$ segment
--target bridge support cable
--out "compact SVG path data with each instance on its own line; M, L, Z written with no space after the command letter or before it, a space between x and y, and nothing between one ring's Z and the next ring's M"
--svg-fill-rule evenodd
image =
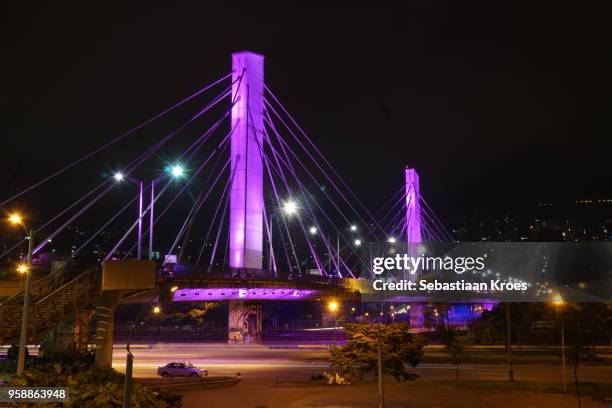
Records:
M160 149L168 141L183 130L189 125L221 101L223 98L217 97L214 101L210 103L194 115L187 121L154 145L150 147L147 151L143 153L126 167L125 174L129 175L147 160L151 156ZM44 247L56 236L71 224L87 210L91 207L110 191L115 187L111 184L96 197L82 208L67 221L38 245L33 251L34 254L38 252ZM101 184L103 186L112 182L110 178ZM223 95L228 96L227 91L221 94Z
M226 111L224 115L216 121L200 136L178 157L177 161L183 160L184 156L190 153L186 160L190 161L197 152L205 143L209 139L210 135L216 131L223 122L230 114L230 108ZM219 102L229 95L229 90L228 93L224 94L217 102ZM231 131L230 133L227 137L231 137Z
M265 155L261 150L261 146L259 146L260 154L262 154L264 167L264 173L268 172L267 173L274 194L273 195L278 209L282 209L282 204L279 196L277 186L274 182L274 178L270 169L270 164ZM281 211L280 217L289 241L291 250L296 263L297 269L299 274L302 275L302 272L299 264L299 260L291 237L285 215ZM292 264L290 260L289 254L286 252L289 270L291 275L293 273L293 269ZM282 230L279 225L279 229L282 237ZM284 242L283 243L283 247L286 249ZM266 136L264 132L264 137Z
M149 213L152 209L154 205L172 183L172 180L168 180L161 190L155 196L144 211L139 216L136 220L119 240L111 250L107 254L104 259L104 261L111 259L113 255L123 243L129 235L143 219L145 215Z
M209 157L197 170L189 179L188 181L180 190L171 201L153 221L153 227L161 217L165 214L178 198L186 189L203 169L213 155L217 153L223 148L230 138L235 128L235 126L219 143L213 152ZM230 111L229 109L224 116L217 121L193 143L180 155L181 159L187 151L192 151L186 161L190 163L194 156L210 137L210 136L219 126L228 115ZM136 244L125 253L124 260L134 249ZM145 232L147 235L150 231L150 227ZM221 157L215 162L218 163Z
M225 119L229 116L235 104L238 102L239 96L238 90L240 90L243 78L245 74L246 70L243 71L236 81L233 81L238 83L236 92L233 98L232 97L231 105L224 116L216 123L213 130L211 127L210 133L216 129L222 122ZM182 260L185 248L187 245L188 238L190 234L195 218L204 201L202 201L199 205L194 214L192 214L189 223L187 227L187 231L185 234L184 241L178 256L176 260L180 263ZM238 125L238 120L232 127L230 133L225 138L230 139L235 131ZM207 233L207 236L203 243L202 250L204 249L209 233ZM213 172L216 167L220 159L220 156L213 168ZM197 265L201 256L201 252L200 252L197 259L196 264ZM213 223L219 208L217 205L217 209L215 212L215 216L213 219ZM171 254L176 243L174 243L170 252ZM190 160L195 152L188 156ZM230 184L233 179L234 174L230 178ZM227 188L227 184L222 195L224 195ZM219 204L223 201L222 197L218 204ZM225 170L225 166L221 172L221 173ZM202 135L205 139L206 134ZM229 92L231 95L231 88ZM233 172L235 174L235 168ZM179 234L183 231L181 230ZM210 233L210 227L209 230Z
M219 213L220 209L223 204L227 207L229 204L229 188L231 185L232 180L235 173L235 168L234 170L225 186L217 205L208 229L203 241L202 246L198 254L195 264L197 267L200 263L201 259L209 238L212 230L216 222L217 216Z
M432 218L435 224L443 234L444 238L449 240L449 242L453 242L456 240L455 239L450 232L449 232L433 210L428 203L428 202L421 197L421 203L424 204L424 209L425 207Z
M299 212L297 215L298 222L315 263L317 269L321 272L323 276L326 276L327 274L321 263L319 258L310 240L308 232L307 232L302 219L302 216ZM282 181L284 182L286 191L287 191L290 197L294 196L293 192L284 174L283 173ZM290 162L288 162L289 166L288 171L297 179L295 172L292 167ZM261 145L258 142L257 145L260 155L262 155ZM279 167L278 158L275 151L272 152ZM287 157L286 151L283 150L283 154L285 155L285 159L288 160L288 155ZM250 115L250 109L249 111L249 117ZM254 127L252 131L255 131ZM282 144L280 148L283 148Z
M276 129L273 128L274 133L282 151L287 169L293 177L303 197L306 196L306 190L298 177L285 148ZM303 233L307 242L312 255L317 267L323 276L328 276L329 274L322 265L322 263L311 242L308 234L302 220L301 214L298 213L298 219ZM312 221L316 226L319 231L323 231L310 206L306 204L305 208ZM270 142L271 150L279 170L283 174L280 164L279 154L276 148L275 150ZM288 189L290 188L284 176L283 179L291 196L294 194ZM330 253L330 248L328 243L323 239L324 244L327 249L329 255ZM270 136L266 132L265 139L270 140ZM265 115L269 116L266 110Z
M268 244L268 270L272 270L274 272L274 276L278 279L276 260L274 252L272 237L272 230L271 219L268 219L268 215L266 211L264 206L264 210L263 214L265 226L264 227L265 236L267 240Z
M427 207L422 207L422 211L425 221L424 225L426 229L429 229L431 234L434 235L437 241L440 242L453 242L452 238L448 241L449 237L447 233L438 224L434 219L432 215Z
M159 214L155 216L152 225L153 226L149 225L147 229L145 230L144 235L147 235L150 231L151 227L154 227L158 222L172 206L176 201L182 194L193 182L198 175L203 170L210 160L214 155L219 153L225 145L229 139L226 135L222 140L217 147L200 165L190 176L186 182ZM135 249L137 244L135 243L126 254L126 258L129 253L131 253Z
M174 250L182 236L184 235L186 240L190 234L187 231L193 224L195 217L210 194L213 190L222 175L229 165L229 161L228 160L216 177L207 191L203 189L198 196L186 217L168 253L170 256L174 251ZM184 244L181 248L180 254L183 254ZM179 255L177 263L180 263L181 256ZM212 168L214 170L216 166Z
M73 208L107 184L108 180L104 181L95 187L83 196L65 208L53 217L47 221L41 226L35 229L33 233L37 234ZM0 259L7 255L24 243L28 239L24 238L1 254L0 255Z
M388 224L383 224L388 232L392 232L392 235L395 239L396 237L401 239L401 235L397 236L397 228L401 224L406 222L406 209L407 207L405 197L403 197L401 201L401 205L397 211L387 223ZM391 238L390 236L386 239Z
M286 143L274 128L273 123L269 122L269 116L267 117L267 123L275 134L280 144L284 144L289 152L292 156L294 161L298 163L314 183L318 184L315 176L310 171L300 158ZM310 199L324 215L327 220L337 233L342 237L345 242L350 242L340 231L335 225L335 224L316 201L313 195L307 192L307 190L299 178L295 175L296 182L300 187L304 195L309 197ZM336 210L340 216L344 219L347 224L351 224L349 220L343 212L325 190L321 190L323 194ZM359 258L361 259L359 253L355 251L352 245L348 245L349 249ZM328 242L329 253L333 252L331 243ZM283 160L279 160L288 168L289 165ZM271 141L268 142L274 152L276 151L272 145ZM347 265L344 266L349 269Z
M376 239L377 235L375 231L370 228L370 222L365 220L338 186L336 182L329 176L313 155L310 150L306 148L306 147L295 133L283 119L280 115L269 102L268 100L264 98L264 102L268 108L268 112L271 111L293 138L320 171L325 179L327 179L348 207L352 210L359 220L367 229L372 236ZM319 150L314 146L315 151ZM374 224L378 223L373 219ZM336 175L335 170L331 169ZM356 202L360 202L357 198ZM327 162L325 158L322 159ZM368 239L368 236L364 237ZM272 118L268 115L270 119Z
M204 93L225 80L231 77L231 73L220 78L164 110L110 141L102 145L85 155L32 185L0 203L1 207L32 190L81 163L94 156L98 153L104 150L134 133L140 130L167 114Z
M355 200L373 223L380 228L375 217L371 214L367 208L355 193L350 188L346 182L336 171L325 156L321 152L316 145L285 107L270 89L264 85L265 89L293 124L300 132L304 137L311 147L319 156L344 187L346 188L349 193ZM300 143L305 152L307 152L310 156L310 151ZM264 97L264 102L271 107L271 104ZM292 131L290 132L298 142L299 140ZM364 223L364 225L369 225L369 223ZM335 183L331 182L334 186ZM373 236L376 237L375 233Z
M336 227L334 222L317 202L313 195L309 193L301 181L296 176L296 182L300 188L304 198L309 199L311 203L315 205L319 211L320 211L337 234L340 237L347 242L349 241L340 230ZM342 277L341 270L341 264L344 265L345 269L350 270L350 268L345 264L344 260L339 257L339 251L333 257L333 262L341 278ZM328 249L328 254L333 254L334 250L330 240L324 237L323 238L325 244ZM323 192L341 216L348 220L332 199ZM304 165L291 149L289 151L294 155L295 159L301 166L305 168ZM318 231L324 231L325 229L321 227L315 216L313 221L317 224ZM349 245L349 249L360 259L359 253L355 251L353 247ZM279 160L287 167L287 163L283 159ZM278 173L281 171L273 168ZM343 247L339 250L345 249ZM311 177L315 178L310 174Z
M299 187L305 199L308 197L311 201L326 218L330 225L334 226L335 231L346 240L345 236L333 225L335 224L313 197L307 190L297 176L295 176L295 180ZM340 276L342 278L340 264L343 264L346 270L351 270L339 256L334 256L333 261ZM278 161L284 164L289 169L287 162L283 159L279 157L270 140L269 135L265 135L268 141L268 145L273 152L277 155ZM328 254L330 254L330 262L331 260L331 254L333 253L333 249L331 249L331 243L323 235L323 239L328 249ZM281 178L285 177L282 174L281 169L274 168L268 159L267 160L271 169L275 171ZM316 218L313 215L313 222L317 223L317 228L321 231L325 231L321 227ZM294 155L296 161L302 166L304 166L300 159ZM349 248L360 258L359 254L351 247ZM334 206L336 204L330 199L330 200ZM341 213L338 207L335 208ZM290 148L289 151L294 154ZM306 208L310 208L307 205Z
M387 202L387 204L379 209L375 215L379 221L383 226L385 220L392 214L396 214L398 210L401 211L405 211L405 196L406 192L404 186L393 195L393 199ZM385 207L390 207L385 211L383 211L387 208ZM381 216L380 214L384 212ZM393 204L391 205L392 200ZM399 196L399 198L395 197Z
M185 222L179 233L168 254L172 254L176 245L178 245L178 241L183 235L183 243L180 247L179 253L177 257L177 263L181 263L185 247L187 246L192 227L196 217L207 198L214 188L219 178L223 173L227 166L227 164L217 173L219 163L220 163L223 155L218 155L217 159L208 173L205 180L199 184L203 187L209 183L213 174L217 174L217 177L206 193L204 188L201 188L200 192L188 214L185 220Z
M283 233L283 227L290 243L289 246L291 249L295 260L298 265L298 270L301 274L299 267L299 260L289 232L289 228L284 215L281 211L280 215L282 223L278 223L279 234L281 238L282 244L289 270L292 272L293 269L290 255L287 251L287 245ZM268 177L273 188L274 196L276 200L276 209L282 209L282 204L279 198L278 191L276 190L276 186L273 181L272 169L277 170L273 168L267 155L263 155L264 168L267 171ZM270 237L273 233L273 227L272 220L275 214L270 214ZM277 174L281 179L283 176L277 172ZM269 136L265 135L263 136L267 138Z
M257 143L258 152L262 161L264 173L268 174L270 183L272 187L276 201L277 209L283 208L279 198L278 191L274 182L270 169L270 164L263 150L263 146ZM290 246L293 255L297 266L298 272L301 276L301 270L299 266L299 260L289 232L289 228L283 213L280 213L283 224ZM293 274L293 269L291 259L287 250L287 248L280 223L279 223L279 231L287 262L287 265L291 275ZM269 231L269 237L271 237L273 232L272 220L275 214L270 214L269 223L267 227ZM263 132L263 137L268 141L268 145L271 147L270 142L264 127ZM280 178L284 178L284 174L279 174ZM271 247L273 244L269 242Z
M128 208L135 202L140 198L140 194L136 194L126 205L117 212L104 224L93 234L79 247L71 254L72 259L73 258L94 239L101 233L117 218ZM145 191L149 189L147 188Z
M172 183L172 180L168 180L161 190L154 196L144 212L142 212L135 222L126 232L113 248L106 256L104 260L108 260L118 249L125 240L138 224L145 216L151 212L154 206L157 201L164 193ZM190 178L186 184L185 188L192 181L219 150L219 147L213 151L197 170ZM130 252L134 249L129 249L131 250L126 253L126 257ZM148 232L150 232L152 226L149 226ZM226 138L221 142L223 143L228 139ZM184 189L181 189L180 192L184 191ZM151 253L151 248L149 250Z
M228 194L227 202L223 210L214 243L211 253L211 255L209 263L209 267L213 268L214 261L216 254L218 246L219 241L225 220L229 206L230 198L230 194ZM229 232L228 235L228 240L226 248L226 253L224 257L224 261L222 262L222 266L226 265L225 264L226 256L229 249Z
M316 161L316 160L304 146L297 137L273 108L269 105L270 108L276 116L290 133L300 146L317 166L325 178L327 178L341 197L348 205L356 216L364 223L366 227L375 238L376 236L375 232L370 228L370 224L366 222L356 209L348 202L347 198ZM319 184L306 165L301 160L296 153L292 150L284 139L278 134L268 111L266 111L266 122L272 129L276 135L280 143L288 148L295 160L299 162L301 166L316 184ZM343 234L342 235L336 227L338 234L342 236L346 243L342 247L338 249L338 253L347 248L360 259L362 259L360 255L353 247ZM333 199L329 196L325 190L322 190L323 193L336 209L342 218L349 224L351 223L338 206ZM345 266L347 270L351 269L347 266ZM298 178L298 183L300 183Z

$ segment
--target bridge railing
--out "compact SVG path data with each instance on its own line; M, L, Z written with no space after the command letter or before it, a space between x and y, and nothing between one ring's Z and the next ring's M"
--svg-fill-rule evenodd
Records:
M228 268L214 267L204 268L191 265L172 264L170 265L165 265L158 272L160 277L215 279L265 280L274 281L289 281L341 285L345 283L345 279L330 277L326 277L321 275L301 274L291 274L284 272L276 272L272 270L265 269L245 268Z

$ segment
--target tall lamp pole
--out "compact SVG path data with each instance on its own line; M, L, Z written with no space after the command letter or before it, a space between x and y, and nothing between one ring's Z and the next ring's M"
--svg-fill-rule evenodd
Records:
M28 230L21 215L17 214L11 214L9 220L12 224L22 226L28 235L28 248L27 263L19 266L18 271L25 274L24 297L24 301L22 311L19 345L16 375L22 375L25 367L25 360L27 341L28 308L29 304L32 258L34 238L34 232L32 229Z
M512 347L511 334L510 311L510 306L509 302L505 302L506 331L506 340L507 354L508 374L508 378L510 382L514 382L514 376L512 360Z
M380 334L377 340L377 361L378 381L379 403L379 408L384 408L384 399L383 382L382 373L383 375L382 366L382 360L381 343Z
M333 300L328 303L328 310L332 313L334 317L333 338L333 346L335 349L336 345L336 334L337 318L337 314L339 307L339 305L337 301Z
M121 182L125 179L127 179L138 186L139 190L138 223L137 259L142 259L142 255L143 239L142 234L144 211L143 213L144 197L144 182L141 180L137 180L132 177L125 175L121 172L116 172L113 176L117 182ZM155 194L155 186L157 181L163 177L163 175L161 175L151 180L151 184L149 216L149 236L148 259L153 260L153 234ZM186 170L181 164L174 164L173 166L169 167L167 171L173 179L177 179L183 177Z
M565 303L561 295L555 295L553 298L553 303L557 309L559 313L561 322L561 347L562 369L562 373L563 391L567 392L566 366L565 343L565 328L563 312L563 307Z

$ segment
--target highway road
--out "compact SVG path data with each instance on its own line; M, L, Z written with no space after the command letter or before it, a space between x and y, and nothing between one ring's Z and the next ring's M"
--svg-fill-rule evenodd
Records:
M134 357L134 376L142 378L156 377L156 368L171 361L189 361L199 367L208 369L211 376L241 374L245 379L254 378L271 380L280 379L304 379L313 374L328 370L327 351L323 349L286 348L271 348L260 345L237 345L202 343L167 343L151 345L136 344L131 346ZM520 380L533 381L555 381L561 379L561 367L557 365L515 365L515 378ZM465 364L460 366L460 377L466 379L504 380L507 376L507 369L505 365L482 364ZM455 366L447 364L422 364L415 370L425 380L442 380L455 378ZM612 366L580 366L581 381L610 382L612 378ZM114 351L113 367L123 372L125 367L125 348L121 345L116 345ZM568 366L568 382L572 372Z
M184 407L224 408L238 406L249 408L264 406L268 408L347 407L370 408L377 405L377 389L375 384L352 387L319 386L309 387L290 387L279 385L276 381L306 380L313 374L329 370L326 349L282 348L271 348L259 345L195 344L182 344L131 345L134 356L134 375L141 378L155 377L157 367L173 360L187 360L200 367L208 369L211 376L241 374L242 380L236 385L230 388L195 390L182 392ZM454 386L455 367L447 364L422 364L415 371L421 375L421 380L399 384L389 381L385 384L385 408L426 407L462 408L468 405L473 408L529 408L535 406L542 408L574 408L577 402L571 392L566 395L523 392L514 392ZM561 382L561 367L553 365L515 365L515 379L525 381ZM480 379L505 381L508 372L504 365L467 364L460 367L461 380L473 380ZM598 382L612 384L612 366L585 366L580 369L580 381ZM124 372L125 358L125 346L117 345L114 351L114 368ZM583 408L604 408L606 403L583 397ZM453 380L447 385L437 385L436 380ZM571 370L568 370L568 382L571 382Z

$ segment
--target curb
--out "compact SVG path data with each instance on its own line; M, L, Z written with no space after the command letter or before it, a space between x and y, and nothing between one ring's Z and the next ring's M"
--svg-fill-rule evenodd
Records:
M159 379L142 381L137 380L135 381L144 388L157 392L168 391L184 391L198 389L203 389L224 388L233 386L239 382L241 378L235 377L221 377L219 378L195 379L177 379L165 380Z

